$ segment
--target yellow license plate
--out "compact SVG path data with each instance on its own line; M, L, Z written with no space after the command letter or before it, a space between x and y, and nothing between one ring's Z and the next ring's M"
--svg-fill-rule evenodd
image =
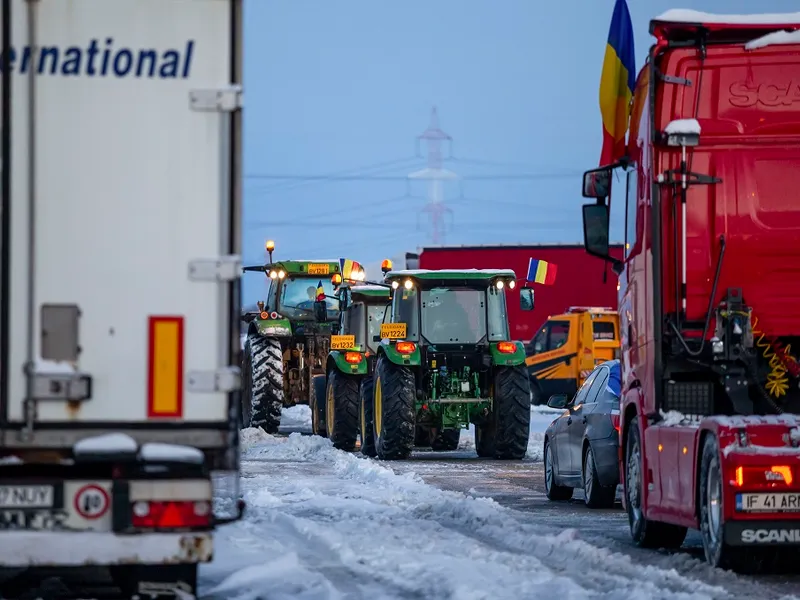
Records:
M330 346L331 350L345 350L349 349L354 348L356 344L354 335L332 335L331 337Z
M313 275L329 275L330 265L328 264L317 264L313 263L308 265L308 274Z
M383 339L404 339L407 335L407 323L385 323L381 325L380 336Z

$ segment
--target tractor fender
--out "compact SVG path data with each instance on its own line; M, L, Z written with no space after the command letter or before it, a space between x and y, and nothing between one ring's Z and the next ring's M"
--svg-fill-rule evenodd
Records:
M419 366L421 363L421 355L419 345L415 343L415 348L413 352L409 354L402 354L397 351L396 347L386 341L382 341L377 350L377 356L384 356L392 363L402 366Z
M287 319L268 319L264 320L256 318L251 324L251 328L255 328L259 335L273 337L290 337L292 334L292 329L290 321Z
M361 352L362 360L358 363L352 364L347 362L345 358L345 351L340 351L336 350L329 353L326 362L326 373L336 370L344 374L353 375L366 375L368 370L366 357Z
M525 364L526 354L524 344L520 341L514 341L516 348L515 353L503 353L498 350L498 346L499 342L491 343L489 347L492 365L497 367L508 366L515 366Z

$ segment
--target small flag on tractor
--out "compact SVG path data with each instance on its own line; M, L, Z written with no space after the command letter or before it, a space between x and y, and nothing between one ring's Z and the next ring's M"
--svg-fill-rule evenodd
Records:
M321 280L320 280L317 287L316 294L317 294L316 299L318 301L324 301L326 296Z
M551 285L555 283L557 269L557 265L541 260L530 258L527 276L526 279L531 282L547 285Z

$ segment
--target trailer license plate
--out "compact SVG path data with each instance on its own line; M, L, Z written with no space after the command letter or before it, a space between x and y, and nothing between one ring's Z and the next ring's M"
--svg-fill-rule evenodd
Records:
M736 510L740 512L800 512L800 493L754 493L750 494L736 494Z
M308 264L308 274L313 275L329 275L329 264L324 263L320 264L314 263Z
M51 485L0 485L0 509L17 508L49 508L54 506L54 487Z

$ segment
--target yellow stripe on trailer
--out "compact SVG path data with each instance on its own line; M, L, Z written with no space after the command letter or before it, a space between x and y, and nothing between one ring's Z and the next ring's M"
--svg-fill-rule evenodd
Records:
M183 353L184 347L183 317L173 316L150 316L149 321L149 365L148 388L148 418L168 417L181 417L183 413Z

